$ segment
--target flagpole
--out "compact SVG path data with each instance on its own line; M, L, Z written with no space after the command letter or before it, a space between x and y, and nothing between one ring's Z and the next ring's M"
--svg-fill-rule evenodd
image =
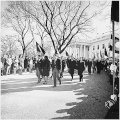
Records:
M114 20L112 20L112 30L113 36L112 34L113 38L112 36L113 42L113 65L115 65L115 44L114 31ZM113 95L114 93L114 87L115 75L115 71L113 69Z

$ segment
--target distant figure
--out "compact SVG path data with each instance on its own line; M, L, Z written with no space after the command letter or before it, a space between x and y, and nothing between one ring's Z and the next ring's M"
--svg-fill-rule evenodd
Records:
M59 84L61 84L60 73L61 66L60 63L60 59L59 59L57 54L56 53L52 61L52 65L53 73L54 87L56 87L56 77L59 81Z
M72 55L70 62L69 60L69 72L72 78L71 81L73 80L74 70L76 66L76 62L73 57Z
M97 73L100 74L101 72L101 63L100 59L98 59L96 65L97 69Z
M38 61L37 59L35 67L36 69L36 75L38 78L38 82L36 83L40 83L41 81L42 71L42 67L41 67L43 63L41 62L41 58L42 59L40 55L38 55Z
M11 74L10 73L12 63L12 59L10 55L8 55L7 62L7 75Z
M24 68L25 72L27 72L28 64L28 58L29 57L25 56L24 63Z
M85 64L81 56L80 61L79 59L77 65L78 63L78 70L79 80L81 83L81 79L83 82L83 72L85 69Z
M47 56L44 57L43 66L43 74L42 74L44 78L44 83L42 84L47 84L49 74L50 70L50 62Z
M90 60L89 58L88 65L88 73L91 74L92 62L91 58Z

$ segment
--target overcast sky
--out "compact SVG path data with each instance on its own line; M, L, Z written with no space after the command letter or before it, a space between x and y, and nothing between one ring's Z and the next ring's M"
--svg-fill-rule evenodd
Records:
M111 6L107 7L106 7L103 12L92 20L92 25L95 29L95 32L91 34L90 32L89 36L92 38L87 38L84 36L82 36L84 40L85 39L92 39L96 38L97 35L98 37L104 34L108 34L109 32L107 31L109 31L111 26L112 26L110 19L111 18L107 19L103 19L103 17L107 12L110 13L111 11ZM8 3L4 1L2 1L1 4L1 12L4 12L4 9L7 7ZM10 30L12 29L4 29L3 31L2 29L2 34L7 34L5 33L9 34L7 33L11 34L12 33L13 35L14 32ZM116 26L115 24L115 29L118 29L119 28L118 23ZM118 33L119 33L119 30L115 31ZM102 1L104 0L100 1L101 3L105 1ZM91 10L95 8L90 8Z

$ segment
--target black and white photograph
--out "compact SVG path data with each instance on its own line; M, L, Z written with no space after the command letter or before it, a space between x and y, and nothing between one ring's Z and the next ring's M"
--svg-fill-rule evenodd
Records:
M0 48L1 52L0 55L1 59L0 64L1 72L1 76L0 80L1 84L1 120L8 119L84 119L119 119L119 64L120 54L119 56L120 45L119 36L120 38L119 13L119 1L103 0L98 0L64 1L40 1L36 0L26 1L0 1L1 7L1 35Z

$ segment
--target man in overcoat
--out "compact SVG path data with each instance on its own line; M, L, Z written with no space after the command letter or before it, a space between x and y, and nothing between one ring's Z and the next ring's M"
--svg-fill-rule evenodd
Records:
M38 83L40 83L42 74L42 66L43 62L42 64L42 59L40 55L38 55L38 60L37 60L35 65L36 71L36 75L38 78Z
M71 81L73 80L74 70L76 66L76 62L73 57L74 56L71 56L71 60L69 62L69 72L72 78Z
M59 83L60 84L61 84L60 73L61 68L60 59L57 57L59 57L57 53L56 55L55 53L54 58L52 61L52 65L53 73L54 87L56 87L56 77L58 79Z
M83 82L83 73L85 69L85 63L82 59L82 56L79 61L78 59L77 65L78 63L78 70L79 80L81 83L81 79Z

